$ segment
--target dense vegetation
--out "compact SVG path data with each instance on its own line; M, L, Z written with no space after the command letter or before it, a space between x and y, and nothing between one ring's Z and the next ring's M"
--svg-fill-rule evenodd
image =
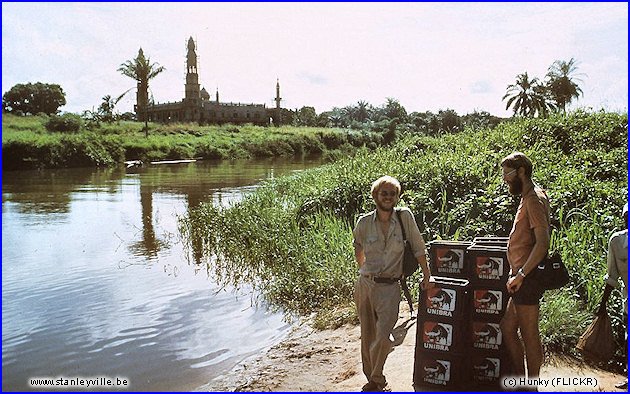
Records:
M608 237L622 227L621 208L627 199L627 114L577 112L569 115L555 114L546 119L522 118L490 128L477 129L467 128L464 132L436 137L409 135L392 146L371 151L364 148L351 158L284 178L273 179L227 210L207 203L181 221L181 231L192 246L202 244L209 269L219 282L238 286L246 280L259 289L266 301L285 310L340 317L329 311L342 310L347 314L340 321L352 317L352 294L357 272L351 245L351 230L359 214L374 209L369 193L371 181L384 174L390 174L401 181L403 188L401 203L411 208L427 241L438 239L469 240L476 236L508 235L519 199L508 195L500 175L500 160L515 149L526 153L534 162L534 179L549 192L552 214L552 249L560 252L571 273L571 283L562 289L547 292L542 303L541 329L545 346L556 351L572 352L601 296ZM616 292L608 303L615 329L621 330L621 298ZM615 363L625 360L625 350L620 346ZM417 282L412 290L417 297Z
M48 116L44 115L21 117L3 113L2 153L3 169L45 168L111 165L129 160L156 161L188 158L223 159L302 155L330 155L334 158L341 153L346 154L364 145L372 149L384 142L384 134L367 131L356 131L336 128L280 127L276 128L247 125L200 126L195 124L160 125L150 124L151 134L146 138L142 123L122 121L115 123L86 123L79 115L69 114Z

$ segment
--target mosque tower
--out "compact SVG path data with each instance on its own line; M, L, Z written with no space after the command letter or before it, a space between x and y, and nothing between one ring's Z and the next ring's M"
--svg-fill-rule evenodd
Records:
M281 103L280 90L279 79L277 79L276 92L276 96L275 100L276 104L276 109L280 109L281 107L280 101Z
M185 89L185 101L190 101L194 103L198 102L200 98L200 86L198 81L197 64L197 56L195 50L195 45L194 41L191 36L188 41L187 48L187 69Z

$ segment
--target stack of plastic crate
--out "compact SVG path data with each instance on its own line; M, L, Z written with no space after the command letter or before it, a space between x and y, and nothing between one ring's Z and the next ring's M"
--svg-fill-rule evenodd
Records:
M471 283L472 303L470 310L470 355L468 359L472 382L479 389L495 389L500 387L500 378L508 372L510 368L509 356L503 342L503 338L499 324L505 313L508 297L506 286L509 272L509 264L507 260L507 238L489 237L485 238L475 238L472 245L467 249L466 256L470 270L469 278Z
M470 296L469 270L465 260L466 249L471 246L471 242L461 242L438 241L430 243L431 272L435 280L435 287L421 292L419 301L414 370L414 385L436 389L455 390L462 387L462 382L467 380L469 369L465 362L465 353L469 347L469 324L467 320L469 314Z

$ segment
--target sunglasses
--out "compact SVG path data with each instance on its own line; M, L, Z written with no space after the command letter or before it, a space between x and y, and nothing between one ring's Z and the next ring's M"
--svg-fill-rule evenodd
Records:
M519 169L513 169L513 170L506 173L502 172L503 179L504 178L510 176L512 174L518 170Z

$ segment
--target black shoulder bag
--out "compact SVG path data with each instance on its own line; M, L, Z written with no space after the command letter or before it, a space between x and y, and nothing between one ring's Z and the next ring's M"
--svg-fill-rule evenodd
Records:
M530 273L541 288L545 290L558 289L566 285L570 280L568 272L566 267L562 261L558 252L553 253L550 257L548 253L543 260ZM543 192L546 197L546 192ZM549 215L547 217L549 220Z
M401 287L409 306L411 312L413 315L413 308L411 296L406 280L407 277L412 275L418 268L419 264L412 251L411 246L407 239L404 225L401 218L399 209L395 209L396 214L399 222L400 222L403 238L404 247L403 266L403 276L400 280Z
M558 289L566 285L570 280L567 268L562 261L560 255L556 252L551 256L547 255L535 268L530 274L534 274L533 279L538 283L540 287L546 290Z

